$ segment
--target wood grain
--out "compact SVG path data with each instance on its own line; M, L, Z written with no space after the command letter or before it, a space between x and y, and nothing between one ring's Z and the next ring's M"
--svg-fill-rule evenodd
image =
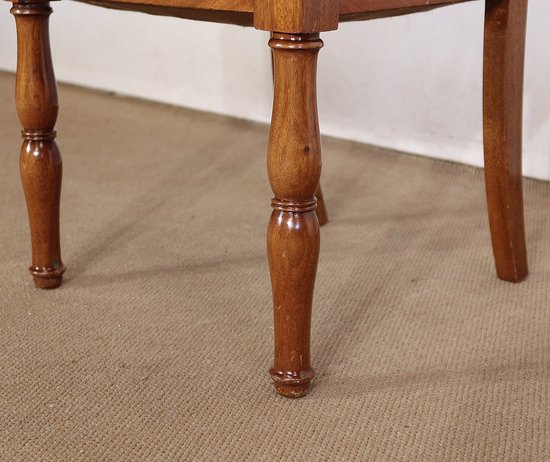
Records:
M313 2L304 0L293 0L292 4L285 0L131 0L78 0L78 1L112 9L143 12L148 14L170 16L188 19L256 27L261 30L306 33L337 29L338 22L368 20L427 11L432 9L474 0L340 0L325 0ZM293 4L297 8L290 8Z
M254 7L254 27L261 30L305 34L338 29L339 15L339 0L255 0Z
M474 0L340 0L340 6L339 11L340 15L345 15L359 13L381 13L401 10L402 14L406 12L415 12L421 9L429 9L461 3Z

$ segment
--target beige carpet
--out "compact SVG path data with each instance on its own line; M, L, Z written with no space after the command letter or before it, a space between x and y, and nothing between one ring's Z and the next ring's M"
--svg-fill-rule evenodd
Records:
M267 372L272 352L271 300L264 239L270 200L265 164L267 128L263 125L61 86L62 110L58 126L65 170L62 204L62 240L67 271L65 286L53 292L35 289L26 271L30 258L26 213L18 175L19 126L13 107L13 76L0 74L1 250L0 257L0 461L550 461L550 184L526 181L526 203L531 275L521 286L501 282L495 278L486 219L481 170L331 139L324 140L324 189L332 221L323 229L313 328L313 357L318 376L309 397L296 401L274 395Z

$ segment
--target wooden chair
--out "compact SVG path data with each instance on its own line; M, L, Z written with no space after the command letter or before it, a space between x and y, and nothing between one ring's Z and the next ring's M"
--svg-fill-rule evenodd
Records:
M268 173L274 196L271 203L273 210L268 228L268 257L272 283L275 326L275 358L270 372L278 392L287 397L300 397L307 393L314 374L310 364L310 324L313 292L319 251L319 226L315 211L317 203L315 193L321 174L320 142L316 98L316 65L318 52L323 45L318 33L336 29L340 21L366 20L423 11L473 0L85 0L93 5L199 20L237 24L273 32L269 45L273 49L275 81L274 102L268 152ZM483 84L485 174L490 226L497 273L501 279L517 283L527 276L527 264L524 231L521 162L523 66L527 0L486 0ZM32 264L30 271L39 288L54 288L60 286L64 270L59 243L59 208L62 168L54 127L58 111L57 92L49 45L48 18L52 11L47 0L16 0L11 8L17 23L18 49L16 105L23 128L23 144L20 161L21 174L29 214L32 245Z

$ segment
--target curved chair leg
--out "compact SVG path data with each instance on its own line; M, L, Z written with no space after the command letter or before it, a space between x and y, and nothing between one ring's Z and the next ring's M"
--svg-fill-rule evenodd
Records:
M486 192L493 249L498 277L509 282L519 282L528 275L524 225L522 183L522 108L524 53L526 24L527 0L486 0L484 52L483 107Z
M283 34L275 33L268 44L274 50L275 72L275 92L268 155L268 174L275 197L272 201L273 210L269 224L267 241L269 265L273 292L275 349L274 364L270 372L277 391L286 397L300 397L307 393L314 373L310 365L310 330L313 293L320 245L319 224L315 211L317 202L315 195L321 172L320 143L316 98L316 72L317 54L323 44L318 34Z
M17 111L23 127L22 135L24 139L20 158L20 171L27 204L30 226L32 246L32 264L30 271L37 287L48 289L58 287L61 283L64 270L60 252L59 209L61 188L62 164L58 148L54 140L56 133L54 129L58 111L57 91L50 50L48 23L52 11L48 2L14 3L12 10L16 20L18 43L18 54L16 88L16 101Z
M329 222L328 215L326 205L322 191L320 182L314 195L317 199L317 207L316 211L320 227L324 225Z

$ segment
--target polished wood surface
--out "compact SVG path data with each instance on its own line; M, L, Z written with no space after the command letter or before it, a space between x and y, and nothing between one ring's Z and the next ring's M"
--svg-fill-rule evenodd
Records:
M525 37L526 31L527 0L486 0L484 52L484 76L483 85L485 173L489 217L493 249L498 277L513 282L521 281L527 276L528 270L524 223L522 180L522 109Z
M137 11L149 14L210 22L231 24L243 26L253 26L253 15L251 6L247 6L249 2L236 0L234 5L229 9L214 9L203 7L193 7L175 6L169 1L162 1L152 0L149 2L143 2L139 0L135 2L112 0L78 0L80 2L111 9L130 11ZM245 12L240 10L244 7L248 8ZM206 0L205 4L209 4Z
M428 9L460 3L474 0L340 0L340 6L339 11L340 15L344 15L358 13L371 13L389 11L393 12L401 10L403 12L415 12L420 9Z
M337 29L339 20L339 7L338 0L255 0L254 7L254 26L258 29L269 31L284 31L288 33L299 33L304 34Z
M274 34L269 43L274 55L275 83L273 110L268 152L268 171L270 183L275 196L272 202L273 210L268 228L268 258L272 284L275 327L275 355L273 367L270 372L279 393L291 397L303 396L307 391L314 374L310 364L310 329L313 292L320 246L319 225L315 210L317 201L314 195L318 185L321 171L320 142L316 98L316 72L317 54L323 44L317 34L304 35Z
M112 9L139 11L150 14L178 17L186 19L250 26L269 31L286 29L282 25L293 25L284 32L298 32L303 33L337 29L337 22L355 21L381 18L421 12L444 6L475 0L340 0L336 2L325 0L319 1L293 0L292 4L285 0L228 0L78 0L78 1ZM292 8L297 6L296 13ZM279 17L276 23L274 17ZM335 23L335 12L337 19Z
M95 5L202 20L247 25L273 32L269 43L274 55L274 100L268 151L268 176L274 195L267 236L267 248L273 295L275 353L271 376L279 393L289 397L300 397L307 393L314 375L310 357L310 332L313 296L320 243L319 224L328 220L319 181L321 170L321 151L316 98L316 73L317 55L323 44L319 32L336 29L340 21L360 20L420 12L473 0L84 0ZM491 234L498 276L508 281L521 281L527 274L521 174L521 150L523 69L527 0L486 0L484 55L484 129L486 186ZM21 158L21 173L29 213L33 258L31 270L37 286L50 289L60 284L64 268L61 258L59 240L59 207L62 167L54 129L58 106L55 80L50 54L48 32L49 3L37 1L32 3L20 1L11 9L16 18L18 39L17 109L24 128Z
M15 4L11 10L16 19L18 43L18 55L16 85L16 103L17 111L23 127L23 142L20 158L20 170L29 216L32 247L32 265L29 269L37 287L49 289L60 286L64 267L61 259L59 221L59 215L62 169L61 157L55 141L56 132L54 128L58 112L58 97L50 50L48 26L49 16L52 12L48 2L27 4Z

